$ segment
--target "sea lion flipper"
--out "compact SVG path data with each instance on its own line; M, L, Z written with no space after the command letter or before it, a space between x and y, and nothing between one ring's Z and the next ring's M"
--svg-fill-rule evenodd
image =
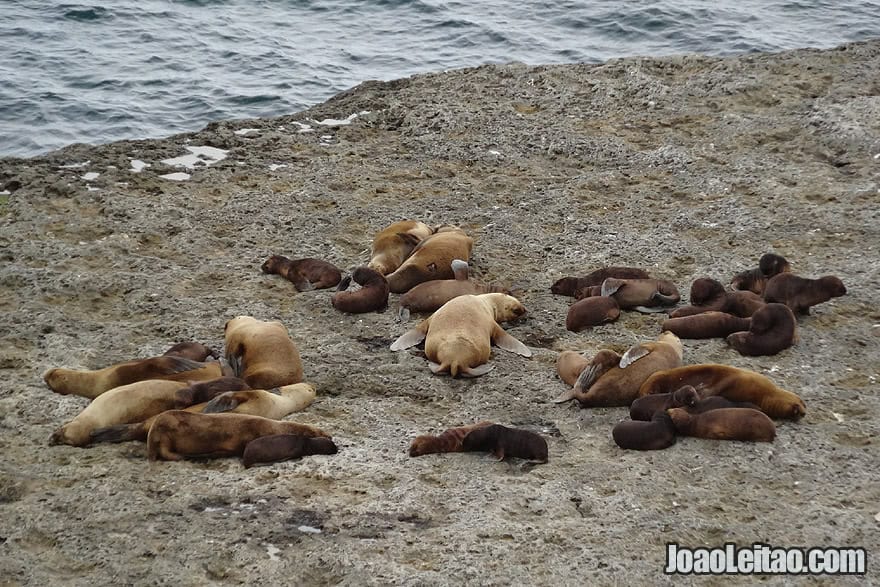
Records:
M600 295L603 296L608 297L616 293L619 289L625 285L625 281L620 279L614 278L607 278L602 282L601 287L601 291Z
M653 349L646 345L640 344L629 348L620 359L619 366L622 370L636 361L648 355Z
M658 302L662 305L668 306L677 303L679 299L677 296L667 295L662 294L662 293L658 291L653 294L652 299L653 300Z
M234 393L226 392L216 397L206 404L201 412L206 414L227 412L233 410L241 403Z
M401 306L398 313L398 321L403 322L408 321L410 317L410 310L404 306Z
M483 364L481 365L462 369L460 373L463 377L472 378L478 377L483 375L493 370L495 365Z
M227 354L226 359L228 365L232 372L232 376L240 378L242 377L243 369L243 364L241 355L231 354Z
M455 280L462 281L467 281L469 276L469 267L467 262L463 260L458 259L454 259L451 263L451 265L454 275Z
M656 313L667 312L668 308L662 307L653 307L639 306L635 306L633 309L641 313Z
M571 400L577 398L577 393L573 388L564 392L552 401L555 403L563 403Z
M417 327L408 331L395 340L390 347L390 350L394 351L406 349L421 343L426 337L426 333L422 331Z
M196 370L203 368L205 364L181 357L170 355L172 356L163 356L160 366L159 371L162 374L168 375Z
M532 353L528 347L520 341L508 333L504 331L501 327L496 324L493 333L492 339L495 345L507 351L515 353L525 357L531 357Z
M443 369L442 365L439 364L429 360L428 363L429 368L433 374L440 374Z
M344 291L348 289L352 280L352 275L348 275L341 280L337 286L337 291Z
M308 279L302 278L304 279L298 279L293 282L294 286L297 291L302 292L311 291L315 289L315 287Z

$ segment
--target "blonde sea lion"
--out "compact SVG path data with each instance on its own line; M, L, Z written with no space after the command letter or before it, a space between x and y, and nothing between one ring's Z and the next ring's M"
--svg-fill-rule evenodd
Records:
M707 439L770 442L776 437L776 429L774 423L767 415L758 410L746 408L722 408L694 414L683 408L675 408L666 411L674 424L676 432L683 435Z
M526 430L511 428L498 424L492 424L488 426L475 428L465 435L462 441L462 452L490 452L501 461L508 457L515 457L543 463L548 462L548 446L546 440L539 434Z
M777 387L769 378L752 371L719 364L699 364L667 369L653 374L647 378L638 390L638 396L644 396L649 394L673 392L686 385L692 386L703 396L720 395L732 401L749 402L755 405L772 418L800 419L805 413L805 405L802 399L795 394Z
M583 277L575 277L571 276L562 278L556 281L551 287L551 293L559 295L574 296L577 291L590 286L599 286L609 277L624 279L646 279L650 277L647 272L639 268L611 266L595 270Z
M388 306L389 286L385 276L370 267L358 267L353 271L352 275L341 282L339 289L331 298L331 305L338 310L349 313L363 313L381 310ZM361 288L353 292L345 291L349 284L350 280L354 280Z
M148 457L151 461L160 459L165 460L180 460L186 457L217 457L241 455L248 443L257 438L277 434L294 434L311 437L331 437L325 432L315 427L290 421L281 421L255 416L231 413L207 414L194 413L178 410L171 410L161 414L154 421L147 438Z
M727 291L721 283L714 279L703 277L695 280L692 284L690 292L690 306L681 307L670 313L670 318L676 318L694 315L711 311L724 312L742 318L748 318L767 303L761 296L750 291Z
M396 340L390 347L393 351L405 349L425 341L425 354L428 358L431 371L436 374L448 372L453 376L475 377L486 373L493 368L487 365L493 343L500 348L527 357L531 357L531 351L522 343L502 329L498 323L518 318L526 313L526 308L514 297L499 293L459 296L449 301L428 318Z
M249 468L257 464L272 463L300 458L304 456L320 454L329 455L338 453L338 448L331 439L322 437L308 437L292 434L280 434L256 438L247 444L242 454L242 461L245 468Z
M566 329L573 332L578 332L599 325L617 320L620 314L620 307L613 297L599 296L601 297L587 297L576 302L570 306L566 318Z
M461 295L477 295L485 293L502 293L511 294L509 290L500 286L492 284L485 284L469 279L469 268L467 262L456 258L450 263L455 279L437 279L421 283L412 288L400 297L399 302L401 308L400 315L402 319L407 319L410 312L433 312L450 300Z
M392 273L386 276L392 293L405 293L420 283L438 279L453 279L454 275L451 266L453 260L458 259L468 262L473 245L473 239L466 235L464 231L455 227L445 227L420 242L414 249L410 256Z
M259 320L249 316L240 316L226 322L225 333L226 357L232 368L235 376L245 380L254 389L267 389L302 382L303 374L300 355L296 346L289 336L286 328L281 322L275 321L268 322Z
M635 450L658 450L667 448L676 442L676 429L671 418L665 411L661 410L653 414L649 421L635 420L621 421L612 430L612 436L616 444L621 448Z
M433 234L434 230L429 226L421 222L412 220L406 220L393 223L376 234L373 240L371 248L371 258L367 266L386 276L397 270L404 261L419 243Z
M783 257L779 255L771 253L766 253L759 259L759 268L750 270L738 274L731 280L731 288L735 290L741 290L750 291L756 294L761 295L769 279L779 274L791 271L791 267L788 261Z
M776 275L767 282L763 295L765 300L769 303L781 303L786 305L796 314L808 315L810 307L827 301L833 298L845 295L847 291L841 280L835 276L826 276L816 279L803 278L788 272Z
M464 437L474 429L489 426L494 423L490 421L485 421L474 424L460 427L451 428L436 436L428 435L422 435L418 436L413 440L409 449L409 454L412 458L428 454L458 452L463 452L462 441Z
M731 333L726 339L727 343L743 355L756 356L773 355L792 346L797 341L797 321L793 312L787 305L775 303L769 303L751 317L748 331Z
M272 255L261 266L262 272L268 274L277 274L293 283L299 292L332 287L338 284L341 279L341 273L339 269L329 262L313 258L305 258L292 260L280 255Z

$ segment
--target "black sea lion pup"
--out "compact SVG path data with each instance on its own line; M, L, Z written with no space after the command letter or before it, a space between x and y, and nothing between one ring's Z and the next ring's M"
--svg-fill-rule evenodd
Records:
M175 356L199 362L203 362L209 358L219 359L220 355L214 350L200 343L192 341L176 343L163 354L165 356Z
M809 307L828 301L832 298L844 296L848 292L841 280L834 276L825 276L818 279L808 279L789 273L782 273L772 278L767 282L764 292L764 298L769 304L774 302L785 304L796 314L809 314Z
M732 289L750 291L761 296L769 279L779 274L791 271L791 267L788 261L783 257L779 255L771 253L766 253L759 259L759 268L750 270L737 274L731 282Z
M426 435L417 436L412 442L408 452L411 457L416 457L428 454L440 453L463 452L462 444L463 438L473 430L492 425L494 423L489 421L485 421L474 424L460 427L452 428L446 430L438 436Z
M793 312L787 305L775 303L770 303L750 317L750 325L747 332L736 332L727 336L726 340L728 344L743 355L754 356L773 355L792 346L797 341L797 322Z
M761 411L747 408L722 408L694 414L683 408L674 408L667 411L673 422L678 433L684 435L707 439L770 442L775 438L776 430L773 421Z
M226 348L226 358L234 371L234 375L246 381L249 386L256 389L268 389L301 382L303 375L301 360L298 349L289 336L286 327L279 321L261 321L249 316L240 316L226 322L224 333Z
M272 255L260 266L263 272L269 274L277 274L293 283L299 292L332 287L338 284L341 278L341 271L331 263L316 258L305 258L293 260L280 255Z
M371 258L367 266L386 276L398 269L405 259L409 257L415 247L423 240L433 234L434 230L429 226L419 221L406 220L393 223L376 234L373 240L371 248Z
M751 324L751 318L741 318L721 311L711 311L702 313L667 319L662 324L661 328L674 333L682 339L701 339L721 337L725 337L733 333L748 330Z
M257 438L246 445L242 455L243 464L246 469L256 464L278 462L300 458L304 456L320 454L326 455L337 454L338 448L330 438L318 437L308 437L292 434L280 434Z
M414 249L411 255L393 273L386 275L391 293L405 293L420 283L438 279L453 279L454 275L451 264L453 260L458 259L465 261L469 260L474 240L457 227L443 227L438 229L436 233L421 241Z
M595 286L600 286L604 280L610 277L625 279L645 279L650 277L647 272L639 268L610 266L595 270L583 277L565 277L558 280L551 286L551 293L559 295L574 296L577 291L586 287Z
M355 269L350 278L362 287L354 292L343 291L347 288L347 282L343 288L340 282L340 290L331 297L331 305L338 310L349 313L364 313L382 310L387 306L390 289L386 278L376 270L363 266Z
M678 407L688 407L695 406L700 400L700 396L694 387L690 386L685 386L673 393L655 394L640 397L634 400L630 407L630 419L638 421L650 421L657 412L664 412L668 409Z
M525 430L510 428L497 424L493 424L489 426L476 428L467 434L462 441L462 451L467 452L490 452L496 456L499 461L509 457L514 457L546 463L548 459L548 446L546 440L537 433Z
M657 450L667 448L676 442L676 430L672 420L666 412L662 410L654 413L650 421L622 421L615 426L612 431L612 436L615 442L620 448L636 450Z
M587 297L576 302L570 306L566 318L566 329L573 332L579 332L585 329L617 320L620 314L620 308L616 300L610 297Z

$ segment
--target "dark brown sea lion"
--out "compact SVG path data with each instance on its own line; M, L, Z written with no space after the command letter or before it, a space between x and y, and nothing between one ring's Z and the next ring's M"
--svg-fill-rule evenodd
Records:
M308 437L292 434L280 434L278 435L263 436L253 440L246 445L242 455L243 464L246 469L256 464L271 463L300 458L304 456L320 454L326 455L337 454L338 448L330 438L318 437Z
M669 314L671 318L676 318L694 315L712 311L724 312L738 317L745 318L749 317L766 304L761 296L750 291L726 291L721 283L714 279L704 277L696 279L691 286L690 295L690 301L692 305L679 308Z
M180 460L186 457L220 457L241 455L248 443L257 438L277 434L295 434L311 437L331 437L326 432L311 426L289 421L279 421L261 417L231 413L211 414L203 414L171 409L161 414L154 421L147 438L148 459L153 460Z
M421 241L414 249L411 255L393 273L386 275L391 293L405 293L420 283L438 279L453 279L454 275L451 265L453 260L458 259L468 262L474 241L461 230L455 227L440 228L436 233Z
M200 343L191 341L176 344L163 353L164 356L175 356L180 357L198 362L204 362L210 357L214 359L219 359L220 355L212 349Z
M451 428L446 430L438 436L426 435L417 436L413 441L409 449L409 454L412 458L428 454L458 452L463 452L462 440L470 432L475 429L493 425L493 422L487 421L461 427Z
M451 264L455 279L432 280L418 284L400 297L401 315L404 319L408 316L408 312L433 312L450 300L461 295L477 295L485 293L504 293L511 294L509 290L498 285L481 283L469 279L469 271L468 264L464 261L456 259Z
M621 309L635 309L641 311L654 311L649 308L672 305L680 301L680 295L676 287L671 281L655 279L630 279L608 278L602 283L600 294L604 296L613 297Z
M678 407L690 407L696 405L701 399L697 391L691 386L685 386L673 393L655 394L639 397L633 401L630 407L630 419L637 421L650 421L657 412L664 412L668 409Z
M725 337L733 333L748 330L751 323L751 318L741 318L721 311L711 311L668 319L663 322L661 328L674 333L682 339L699 339Z
M302 365L297 347L290 338L284 325L277 321L265 322L249 316L240 316L226 322L225 333L226 358L232 368L234 375L246 381L249 386L255 389L268 389L301 382L303 377Z
M373 240L371 248L371 259L367 266L386 276L395 271L412 252L415 247L423 240L429 237L434 231L431 227L421 222L412 220L406 220L393 223L376 234Z
M594 286L587 286L579 289L574 292L574 298L577 300L581 300L587 298L602 296L602 285L596 285Z
M732 401L753 403L769 416L775 418L800 419L805 413L805 406L803 400L795 394L777 387L770 379L753 371L717 364L700 364L669 369L657 372L648 377L641 386L638 392L639 396L657 393L666 393L675 391L686 385L691 385L703 396L720 395Z
M611 277L625 279L644 279L649 277L647 272L639 268L611 266L595 270L583 277L565 277L558 280L550 287L553 294L571 296L575 295L575 292L583 288L591 286L600 286L607 278Z
M774 276L783 273L792 271L789 262L783 257L779 255L771 253L766 253L759 259L759 268L750 270L737 274L730 283L733 290L747 290L759 295L763 293L765 287L768 280Z
M341 271L331 263L316 258L305 258L293 260L280 255L272 255L263 264L261 268L264 273L279 275L293 283L299 292L332 287L338 284L341 279Z
M188 387L182 389L177 392L178 408L209 401L220 394L229 391L236 391L250 389L250 386L242 379L235 377L221 377L207 381L191 383Z
M626 420L619 423L612 429L612 436L616 444L621 448L635 450L658 450L667 448L676 442L676 429L671 418L664 410L654 413L650 421L634 421Z
M744 408L728 408L716 409L697 414L693 414L682 408L669 409L667 413L674 423L677 433L684 435L707 439L770 442L775 438L776 430L773 421L765 414L759 410Z
M350 278L362 288L352 292L345 291L348 286L348 278L340 283L340 290L331 297L331 305L338 310L349 313L363 313L381 310L388 306L389 286L385 277L377 271L365 266L355 268Z
M490 452L500 460L510 457L514 457L546 463L548 459L548 446L546 440L539 434L526 430L510 428L497 424L493 424L488 426L476 428L467 434L462 441L462 452Z
M760 410L759 406L749 402L737 402L729 400L721 396L708 396L689 406L670 406L673 407L684 407L690 414L698 414L712 410L730 408L744 408ZM653 396L644 396L646 399Z
M754 356L773 355L792 346L797 341L797 321L791 309L783 304L769 303L751 317L748 332L736 332L726 337L728 344L743 355Z
M770 279L765 286L764 299L769 303L777 302L785 304L796 314L809 314L810 307L827 301L832 298L843 296L848 292L841 280L835 276L826 276L816 279L805 278L789 273L782 273Z
M612 297L599 296L581 299L570 306L566 318L566 329L573 332L579 332L585 329L617 320L620 314L620 308L616 300Z

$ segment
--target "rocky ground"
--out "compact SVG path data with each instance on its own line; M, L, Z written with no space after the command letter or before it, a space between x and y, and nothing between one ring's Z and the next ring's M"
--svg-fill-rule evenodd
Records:
M663 582L667 541L687 545L859 546L868 549L869 581L876 577L880 540L878 456L880 352L880 184L880 40L835 48L718 59L700 56L618 59L599 65L491 66L360 85L310 110L281 118L219 122L197 133L97 146L75 145L36 159L0 159L0 320L0 447L0 585L113 584L631 584ZM849 290L800 320L800 343L774 357L743 358L721 340L685 341L685 363L718 362L754 369L804 398L808 413L800 423L780 422L772 445L683 439L664 452L624 452L613 443L609 430L627 414L624 408L582 410L550 401L565 389L553 367L558 351L625 347L657 336L662 316L625 313L618 322L575 335L563 327L570 299L549 293L553 280L608 264L638 265L677 283L686 299L691 280L706 275L726 280L769 251L781 253L804 276L838 275ZM86 399L52 394L40 376L49 367L92 368L160 353L176 341L194 339L221 348L224 321L241 313L285 322L298 344L319 400L295 419L331 430L341 452L246 471L237 459L149 464L142 443L77 448L48 445L49 435L85 407ZM259 272L268 254L322 257L347 270L366 261L372 235L390 222L407 218L459 224L477 239L471 264L480 279L503 281L520 289L529 316L507 330L534 350L531 360L496 350L494 372L473 381L432 376L418 351L391 353L389 344L410 325L397 322L396 295L386 313L345 316L330 307L330 291L297 293L289 282ZM550 463L535 468L474 453L407 457L413 436L486 419L543 431L550 441ZM187 146L224 149L226 158L190 170L161 161L185 155ZM182 181L160 177L182 171L192 176Z

